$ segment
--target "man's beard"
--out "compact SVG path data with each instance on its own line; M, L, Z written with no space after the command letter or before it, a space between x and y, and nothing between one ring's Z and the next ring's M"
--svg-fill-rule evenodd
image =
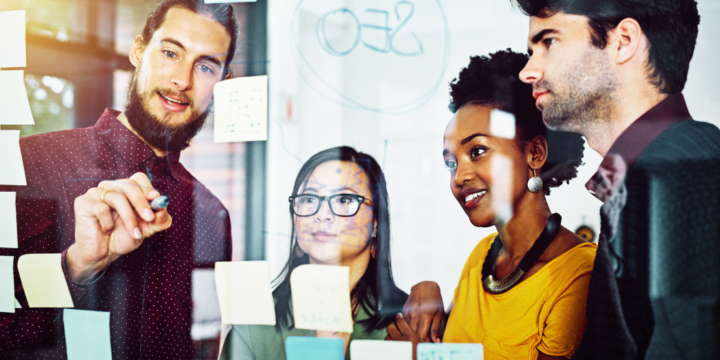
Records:
M555 130L568 131L584 134L592 124L604 123L610 120L614 93L616 86L607 55L600 49L593 47L577 58L576 63L558 75L554 84L561 84L560 88L547 81L542 80L534 84L534 89L549 91L550 99L542 109L543 119L548 128Z
M152 148L169 152L174 152L183 150L189 146L192 139L202 128L210 111L211 105L204 112L200 114L193 112L188 120L181 124L174 125L168 124L168 120L173 114L164 114L164 118L160 119L149 112L143 102L144 96L138 93L136 73L131 78L128 94L128 101L124 112L133 130ZM177 98L183 99L183 102L191 102L184 95L159 88L155 88L148 92L154 95L158 93L167 94L171 94Z

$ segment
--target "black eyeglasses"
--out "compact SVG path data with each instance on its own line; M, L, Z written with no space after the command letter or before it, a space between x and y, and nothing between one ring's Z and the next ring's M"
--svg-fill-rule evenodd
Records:
M330 196L321 196L310 194L300 194L302 195L290 196L289 200L293 214L302 217L314 216L320 209L322 201L327 201L333 214L342 217L350 217L356 215L362 203L372 206L372 201L362 196L353 194L338 194Z

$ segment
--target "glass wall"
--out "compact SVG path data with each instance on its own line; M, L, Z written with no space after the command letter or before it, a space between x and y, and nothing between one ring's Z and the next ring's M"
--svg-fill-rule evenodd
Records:
M709 0L648 0L648 5L631 2L557 1L559 9L534 12L542 1L486 0L251 0L226 2L203 0L1 0L0 22L24 10L24 30L0 26L0 52L22 41L27 64L4 66L8 53L0 54L0 75L22 71L22 88L0 76L0 209L0 359L446 359L449 353L465 359L638 358L720 358L719 280L712 274L720 252L720 118L715 86L720 80L717 66L720 2ZM12 122L20 112L32 114L32 124ZM139 37L147 26L152 38Z

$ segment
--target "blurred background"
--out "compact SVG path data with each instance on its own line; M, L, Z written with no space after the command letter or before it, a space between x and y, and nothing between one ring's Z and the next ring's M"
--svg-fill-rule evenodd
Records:
M451 114L448 110L448 84L473 56L508 48L525 53L528 21L505 0L259 0L255 2L233 4L242 27L233 67L234 76L269 75L269 137L267 142L213 143L213 115L180 161L223 202L230 212L233 230L233 260L269 260L273 278L287 259L290 228L287 199L299 168L312 154L332 146L349 145L374 156L385 170L389 190L393 243L392 258L396 282L406 292L418 281L431 280L440 283L446 304L450 301L463 264L476 243L493 230L474 228L449 193L449 174L443 170L441 136ZM132 67L127 56L134 38L141 32L148 15L160 0L1 0L0 11L25 10L27 18L27 62L25 84L36 126L2 126L2 130L21 129L21 136L94 125L106 107L123 110ZM720 106L715 85L720 82L717 42L720 32L720 0L698 0L701 20L698 42L684 93L693 118L720 125ZM571 183L553 191L549 199L551 209L563 215L563 226L597 238L600 204L583 186L596 170L601 157L587 148L582 169ZM208 346L220 333L220 317L214 287L212 263L195 271L193 282L194 314L193 335L200 353L213 354L218 350ZM355 17L332 16L339 8L348 9Z

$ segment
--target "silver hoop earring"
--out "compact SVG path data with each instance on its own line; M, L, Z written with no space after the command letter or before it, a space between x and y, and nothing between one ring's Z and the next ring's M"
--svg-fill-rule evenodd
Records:
M533 177L531 177L528 181L527 186L529 191L533 193L536 193L540 191L543 187L543 183L541 179L542 178L537 177L536 174L534 167L533 170Z

